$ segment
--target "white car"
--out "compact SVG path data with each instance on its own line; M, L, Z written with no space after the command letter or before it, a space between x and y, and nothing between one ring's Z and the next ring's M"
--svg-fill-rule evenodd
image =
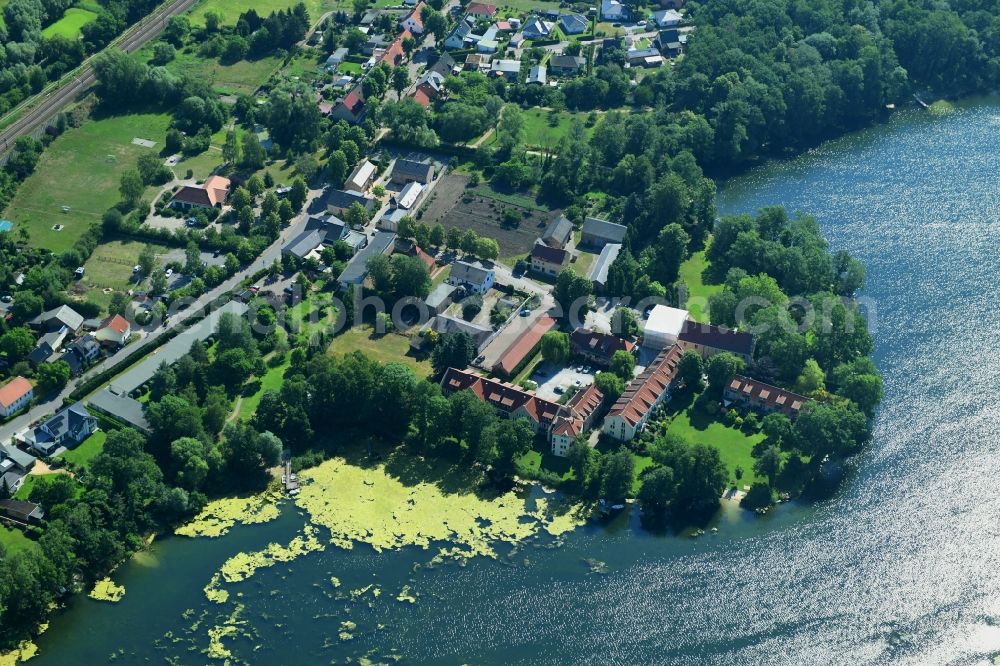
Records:
M167 268L165 271L166 278L167 277L171 277L173 273L173 269L171 268Z

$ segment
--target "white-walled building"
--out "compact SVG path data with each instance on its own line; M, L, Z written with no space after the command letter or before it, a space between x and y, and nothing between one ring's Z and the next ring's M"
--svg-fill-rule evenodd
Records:
M688 318L688 311L663 305L656 305L650 313L644 328L644 337L643 346L654 349L665 349L677 343L679 337Z

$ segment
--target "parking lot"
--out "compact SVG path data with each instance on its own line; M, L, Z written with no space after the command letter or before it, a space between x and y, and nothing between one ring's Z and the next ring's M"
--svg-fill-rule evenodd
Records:
M586 387L592 383L597 369L593 367L575 365L566 367L560 367L543 361L537 367L530 379L538 384L536 393L539 397L557 402L570 386Z

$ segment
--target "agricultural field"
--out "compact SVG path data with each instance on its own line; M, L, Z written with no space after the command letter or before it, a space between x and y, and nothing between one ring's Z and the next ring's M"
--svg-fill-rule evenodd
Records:
M97 13L89 10L76 7L72 7L67 9L62 18L54 23L45 28L42 32L42 36L48 39L57 36L61 36L70 39L76 39L80 34L83 26L97 19Z
M396 362L409 366L419 378L425 378L431 374L432 370L429 361L421 361L410 355L409 338L395 333L390 333L380 336L375 336L372 328L368 326L358 326L349 329L334 338L328 349L328 353L337 354L345 354L354 351L361 351L370 358L381 363Z
M420 221L431 225L439 222L446 228L472 229L482 236L494 238L500 246L500 256L505 257L525 254L530 250L536 238L543 232L546 225L558 215L558 211L548 212L534 204L533 200L522 195L507 195L495 192L487 186L481 186L474 191L467 190L467 179L463 176L451 174L446 176L435 186L430 199L420 216ZM503 226L501 214L505 208L514 210L522 217L518 226Z
M119 189L120 175L127 169L133 167L141 153L159 148L145 148L132 143L133 138L150 139L161 147L170 119L168 115L147 113L108 117L89 120L80 127L69 129L44 151L33 174L20 186L14 199L4 212L3 217L11 219L16 227L27 229L31 244L57 252L68 250L92 223L99 222L104 212L120 200Z

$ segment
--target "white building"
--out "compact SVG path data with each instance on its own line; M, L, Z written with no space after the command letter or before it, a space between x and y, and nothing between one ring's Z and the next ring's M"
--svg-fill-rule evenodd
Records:
M471 263L457 260L453 265L447 281L450 284L465 287L479 294L485 294L493 286L495 279L495 272L478 263Z
M656 305L650 313L644 328L644 346L654 349L665 349L677 343L678 338L684 327L684 323L688 318L688 311L663 305Z

